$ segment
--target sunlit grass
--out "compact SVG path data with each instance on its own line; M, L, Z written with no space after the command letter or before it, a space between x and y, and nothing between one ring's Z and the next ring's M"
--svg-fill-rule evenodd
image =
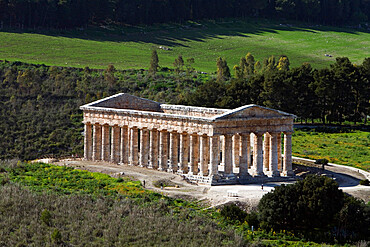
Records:
M296 130L292 137L293 145L293 155L306 158L313 159L325 158L329 160L329 162L351 166L366 170L370 170L370 133L362 131L355 131L347 133L329 133L317 132L313 130L311 131Z
M152 48L157 48L161 46L169 47L171 50L158 50L161 67L173 67L174 59L181 54L185 59L192 57L196 59L194 66L197 70L209 72L216 71L216 57L221 56L226 58L230 67L238 63L240 58L250 52L260 61L271 55L277 56L284 54L289 57L292 66L298 66L305 62L310 62L315 68L322 68L335 61L335 57L344 56L349 57L352 62L359 64L370 54L370 36L369 32L354 31L346 28L318 27L313 27L298 25L289 26L267 20L251 20L247 21L232 20L221 22L203 21L198 24L188 23L183 25L167 24L148 27L135 27L117 28L110 30L99 28L90 28L86 30L76 30L37 32L33 30L28 32L0 31L0 59L33 63L62 66L104 68L111 64L120 69L137 68L148 68ZM334 57L326 57L325 54L329 54Z

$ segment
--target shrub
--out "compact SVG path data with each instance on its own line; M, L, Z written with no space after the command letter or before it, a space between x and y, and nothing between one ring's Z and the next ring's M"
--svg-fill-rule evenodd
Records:
M370 182L368 179L365 179L360 181L360 185L362 185L369 186Z
M44 209L41 214L40 219L40 220L48 226L52 225L51 224L51 220L52 216L50 212L46 209Z
M236 205L233 202L232 204L226 205L222 208L221 212L221 216L228 220L233 221L235 221L244 222L247 216L247 213L241 209Z
M329 161L326 159L317 159L315 162L315 164L327 165Z
M62 237L62 236L59 230L58 229L54 229L54 230L51 235L51 239L54 240L52 241L58 244L59 243L61 243Z

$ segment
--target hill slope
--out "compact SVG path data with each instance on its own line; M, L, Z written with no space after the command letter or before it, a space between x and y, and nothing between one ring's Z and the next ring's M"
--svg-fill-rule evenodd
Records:
M148 68L152 48L157 48L161 67L173 67L173 61L180 53L185 59L192 57L196 59L194 66L197 70L211 72L216 70L216 57L221 56L226 58L230 67L238 63L239 59L250 51L261 62L266 56L286 54L289 58L292 66L297 66L305 62L311 63L313 67L320 68L327 66L334 61L336 57L347 56L355 63L361 63L365 57L370 54L370 35L369 31L319 26L312 27L284 24L263 20L251 20L247 21L235 20L220 21L207 21L196 23L187 23L183 25L160 25L148 27L128 27L122 28L112 27L94 27L86 30L52 31L35 33L30 32L0 31L0 58L12 61L17 60L32 63L43 63L49 65L69 66L78 67L106 68L109 63L120 69L135 68ZM169 50L159 49L160 45L170 49ZM334 57L328 57L324 55L329 54Z

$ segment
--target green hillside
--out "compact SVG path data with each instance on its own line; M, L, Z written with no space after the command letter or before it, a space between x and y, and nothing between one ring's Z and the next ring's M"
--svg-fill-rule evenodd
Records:
M86 29L58 31L27 31L1 30L0 35L0 59L52 65L80 67L105 68L111 63L118 69L136 68L148 68L151 48L157 48L161 67L173 67L173 61L180 53L185 59L192 57L196 60L194 66L197 70L211 72L216 70L215 62L217 57L221 56L226 58L231 69L248 51L252 53L258 61L268 56L285 54L289 57L292 66L298 66L305 62L309 62L316 68L322 68L334 62L336 57L347 56L354 63L361 63L365 57L370 54L370 33L362 29L350 29L319 26L309 26L286 24L263 20L242 21L238 20L228 20L224 21L205 21L197 23L173 24L169 25L165 24L147 27L93 27ZM159 49L160 45L170 50ZM328 57L324 55L329 54L334 57Z

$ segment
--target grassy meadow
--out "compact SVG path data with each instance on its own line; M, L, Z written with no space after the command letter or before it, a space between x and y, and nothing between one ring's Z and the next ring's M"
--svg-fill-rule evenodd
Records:
M161 67L173 67L173 61L180 54L185 58L195 57L194 67L199 71L212 72L216 71L216 58L221 56L226 58L231 69L239 61L240 57L250 52L260 61L271 55L277 56L284 54L288 56L292 66L298 66L305 62L311 63L313 67L320 68L327 66L335 61L335 57L347 56L353 63L362 63L363 59L370 54L370 33L362 29L356 30L348 28L340 28L320 26L309 26L301 24L290 24L254 19L248 20L202 21L198 23L188 22L184 24L165 24L152 26L102 27L90 27L86 29L49 31L31 30L0 30L0 60L19 61L40 64L77 67L106 68L109 63L120 69L137 68L148 68L152 48L157 48ZM159 49L159 46L169 47L169 50ZM326 57L325 54L329 54L334 57Z
M292 140L293 144L293 155L295 156L312 159L324 158L333 163L351 166L369 171L370 169L370 132L356 130L346 133L327 133L313 130L297 130L294 132Z

